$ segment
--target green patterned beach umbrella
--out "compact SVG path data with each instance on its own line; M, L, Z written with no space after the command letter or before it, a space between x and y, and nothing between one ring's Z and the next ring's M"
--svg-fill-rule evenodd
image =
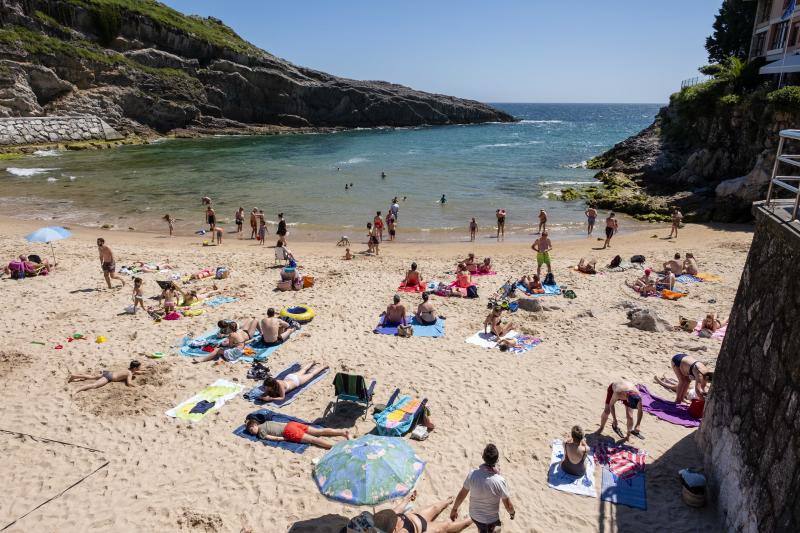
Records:
M329 498L353 505L375 505L404 496L412 490L425 467L425 462L417 456L412 447L401 438L372 435L366 435L357 439L341 442L335 445L320 461L315 467L313 475L321 493Z

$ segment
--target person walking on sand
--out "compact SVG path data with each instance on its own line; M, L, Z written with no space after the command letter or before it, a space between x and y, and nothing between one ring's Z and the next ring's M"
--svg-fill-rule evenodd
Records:
M679 226L681 225L683 216L680 210L676 207L672 209L671 220L672 224L671 226L671 230L668 238L673 238L673 234L677 239Z
M612 238L618 230L618 222L615 217L615 213L612 211L606 219L606 224L605 231L606 239L604 245L602 249L610 248L610 243Z
M551 263L550 252L552 249L552 243L546 230L545 230L537 240L533 243L532 248L537 254L537 275L541 277L542 264L546 264L548 274L552 272Z
M497 466L499 458L499 452L495 444L488 444L482 452L483 464L469 473L461 489L455 499L450 515L450 519L455 522L458 518L458 510L465 499L469 496L469 516L477 528L479 533L494 533L496 529L501 527L499 508L501 501L509 514L511 520L515 519L515 509L510 497L505 479L501 476Z
M244 209L243 207L239 207L235 214L235 222L237 229L236 233L240 240L243 236Z
M284 217L284 213L277 214L279 219L277 228L276 233L279 237L278 241L282 246L286 246L287 244L286 236L288 235L287 225Z
M475 218L473 216L469 224L469 226L470 242L474 242L476 240L476 236L478 229L478 225Z
M93 380L94 382L77 389L73 394L77 394L81 392L102 387L111 382L124 382L127 386L132 387L136 375L142 373L141 363L132 359L127 370L113 372L105 370L98 374L70 374L68 378L68 382Z
M597 215L597 210L591 205L586 209L585 214L587 218L587 235L591 236L593 232L594 227Z
M250 220L251 234L250 239L255 239L257 235L258 231L259 224L258 219L258 209L254 207L251 212L250 216Z
M167 222L169 230L169 236L172 237L173 235L174 227L174 223L175 219L170 216L172 215L168 214L164 214L163 220Z
M98 238L97 243L102 272L109 289L112 288L111 279L115 279L121 282L121 286L125 287L125 281L116 274L116 270L114 256L112 250L105 244L105 240L102 238Z
M601 417L601 424L596 433L599 434L603 431L610 413L612 417L612 429L627 442L632 434L642 439L643 438L639 430L643 413L641 397L634 384L627 381L620 381L612 383L608 386L604 409ZM623 435L619 428L616 415L615 404L621 401L625 408L627 433ZM633 409L637 410L637 418L635 426L633 423Z
M539 227L537 233L541 234L546 231L547 221L548 219L547 214L545 210L541 209L539 215L538 214L539 222Z
M504 240L504 229L506 218L506 209L496 209L497 227L497 237L496 237L498 241L502 239Z
M213 233L216 227L216 215L215 211L210 204L207 207L206 214L207 222L209 226L209 231Z
M397 197L395 197L392 202L390 209L391 214L392 213L393 217L396 222L399 218L399 206L398 202Z
M381 211L377 211L375 216L373 220L373 224L376 231L379 239L382 243L383 239L383 233L384 225L382 216Z

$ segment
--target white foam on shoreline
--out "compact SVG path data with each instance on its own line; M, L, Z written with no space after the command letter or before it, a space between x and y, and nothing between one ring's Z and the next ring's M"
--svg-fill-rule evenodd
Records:
M53 157L60 156L61 154L59 150L51 149L49 150L37 150L33 152L33 155L41 157Z
M497 143L491 144L483 144L475 146L475 149L500 148L509 147L527 146L531 145L542 144L544 141L528 141L524 142Z
M352 165L361 163L369 161L369 159L362 157L354 157L347 160L337 162L337 165Z
M56 170L58 169L53 168L25 168L9 167L4 170L9 173L16 176L23 177L31 177L40 174Z
M564 180L560 181L549 181L541 182L540 185L542 187L550 185L592 185L598 183L591 181L577 181Z
M48 177L47 180L49 182L55 182L59 181L59 179L54 177Z
M520 120L519 123L526 124L563 124L567 122L560 120L530 120L526 119L524 120Z
M581 168L587 168L587 161L585 160L578 163L573 163L561 165L564 168L574 169Z

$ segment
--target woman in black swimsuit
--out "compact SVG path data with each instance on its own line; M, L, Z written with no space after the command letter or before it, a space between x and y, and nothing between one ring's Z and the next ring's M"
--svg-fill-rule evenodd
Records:
M573 426L571 433L572 440L564 444L564 458L561 464L561 468L564 472L573 476L582 477L586 472L586 465L585 461L589 450L584 438L584 432L580 426ZM573 462L572 458L578 458L578 462Z
M707 393L708 384L713 380L713 373L704 364L693 357L686 354L676 354L671 361L672 368L678 380L676 387L676 398L675 403L680 404L686 399L691 379L695 379L695 391L698 398L704 397Z
M416 490L403 499L393 508L380 511L374 515L374 526L380 530L389 533L441 533L460 532L472 525L473 521L469 518L453 521L447 520L436 522L436 517L452 504L452 499L444 500L423 509L418 512L413 512L406 513L402 512L410 502L416 498Z

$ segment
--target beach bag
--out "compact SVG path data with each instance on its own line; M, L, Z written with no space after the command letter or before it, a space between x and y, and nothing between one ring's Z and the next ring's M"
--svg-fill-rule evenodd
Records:
M302 277L298 276L292 281L292 289L295 290L301 290L304 286L304 281Z
M467 288L466 298L477 298L478 296L478 290L476 285L472 285L468 287Z
M349 520L345 532L348 533L383 533L375 527L373 516L371 513L365 511Z
M545 277L544 281L541 283L544 285L556 285L556 282L552 273L548 273Z
M288 291L292 289L292 281L290 280L282 280L277 283L277 289L281 291Z
M646 258L642 255L633 255L630 259L631 264L632 263L644 263Z
M303 282L303 288L309 288L314 286L315 280L313 276L303 276L302 280Z
M413 326L407 325L401 325L399 326L398 327L398 331L397 336L408 338L413 336Z
M269 369L258 362L254 362L250 368L247 373L247 378L257 380L264 380L269 374Z
M227 267L217 267L215 275L216 279L224 279L228 278L230 273Z
M23 262L19 261L13 261L8 264L8 267L11 273L11 279L16 279L20 280L25 278L25 266Z
M622 261L622 259L620 255L616 255L611 261L609 264L609 268L614 268L619 267Z
M688 409L688 414L694 418L701 419L703 415L705 400L702 398L697 398L692 400Z
M574 291L570 289L567 289L563 294L564 297L570 299L575 299L576 297L576 295Z

